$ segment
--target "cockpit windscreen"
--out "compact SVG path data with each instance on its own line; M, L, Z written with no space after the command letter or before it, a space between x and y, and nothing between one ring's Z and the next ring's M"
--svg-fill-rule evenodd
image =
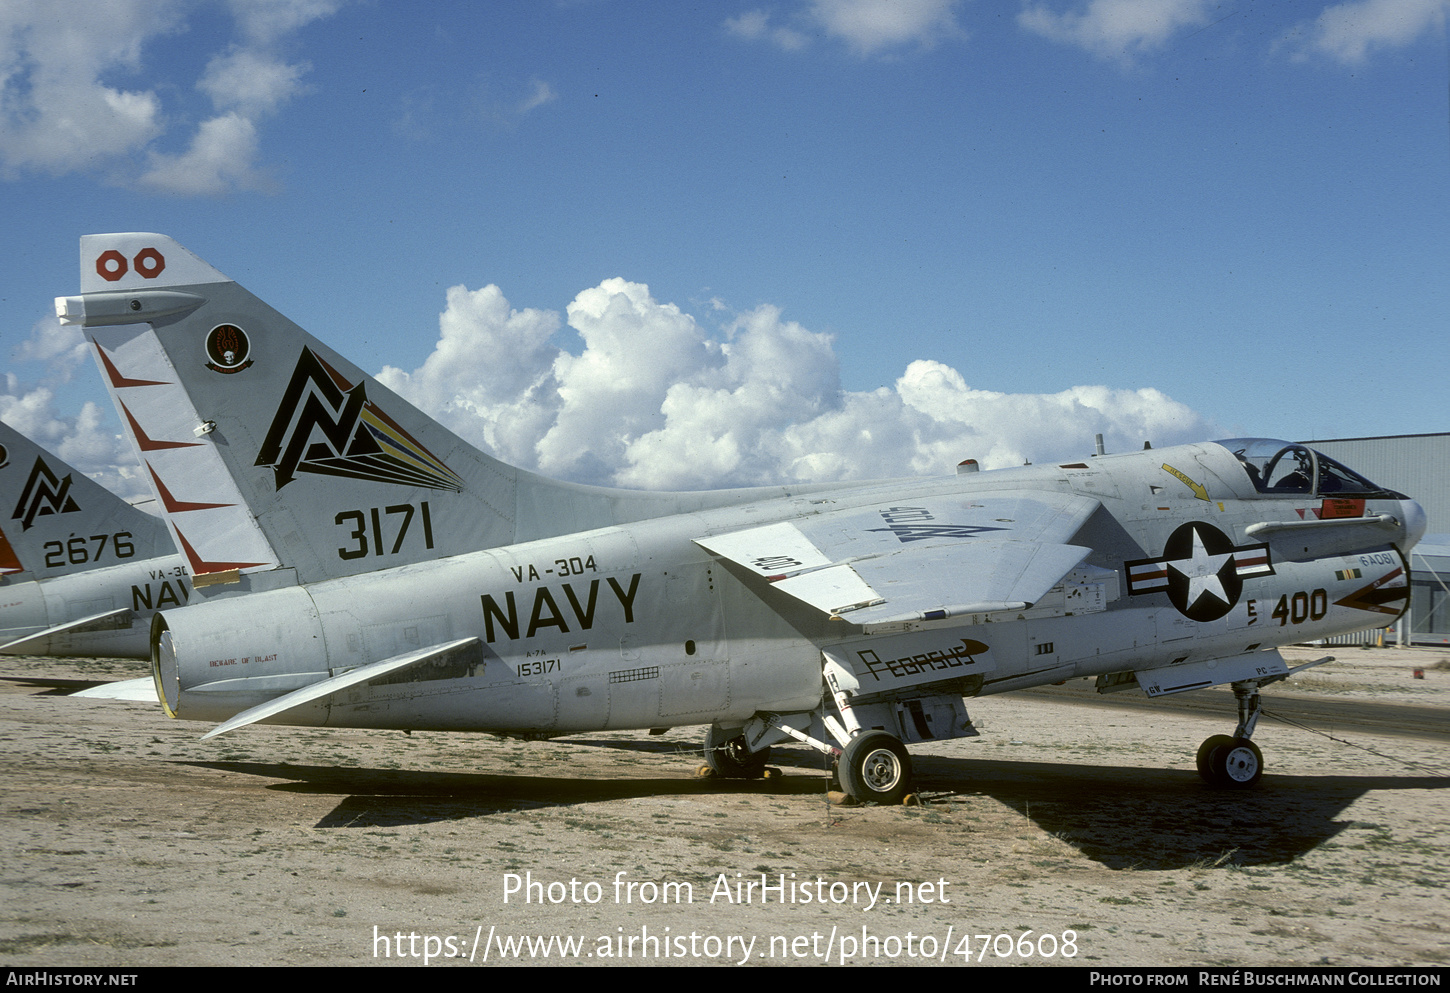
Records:
M1232 439L1218 442L1233 452L1259 493L1267 494L1360 498L1406 499L1403 495L1379 486L1338 462L1304 445L1269 439Z

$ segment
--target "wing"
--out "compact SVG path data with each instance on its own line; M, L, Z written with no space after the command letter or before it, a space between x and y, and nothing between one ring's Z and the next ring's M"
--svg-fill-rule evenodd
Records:
M969 496L935 497L905 505L858 508L696 539L700 546L771 581L777 589L833 617L868 626L937 619L963 614L1027 608L1045 595L1092 550L1068 543L1100 504L1095 499L1067 494L1000 491Z

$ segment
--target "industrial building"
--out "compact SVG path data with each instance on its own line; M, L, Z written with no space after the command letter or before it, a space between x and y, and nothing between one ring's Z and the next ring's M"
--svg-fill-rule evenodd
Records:
M1426 537L1416 546L1411 555L1411 601L1409 613L1395 625L1394 639L1402 644L1450 645L1450 433L1426 434L1305 441L1307 445L1343 463L1374 482L1412 497L1425 509L1428 521Z

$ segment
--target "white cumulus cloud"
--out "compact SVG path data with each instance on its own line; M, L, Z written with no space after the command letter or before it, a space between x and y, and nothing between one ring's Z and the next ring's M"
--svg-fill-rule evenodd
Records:
M532 81L529 95L518 104L518 113L525 114L539 107L558 99L558 95L547 82L536 79Z
M769 42L787 50L804 48L814 36L822 36L842 42L859 56L870 56L907 47L931 48L943 39L964 37L955 17L961 0L811 0L784 24L776 24L768 10L755 9L725 20L726 31L738 37Z
M129 500L139 500L149 498L149 488L139 471L139 465L127 441L119 434L104 427L106 420L103 410L93 402L86 402L77 416L67 417L55 410L55 396L48 387L28 387L7 373L4 392L0 392L0 420L53 453L72 467Z
M1078 386L1053 394L1009 394L971 387L957 370L928 359L910 363L892 387L863 392L843 391L832 339L785 318L769 304L735 315L713 330L677 306L656 300L645 285L615 278L583 291L566 307L567 321L583 341L577 354L557 346L552 337L565 324L554 311L512 309L498 287L450 289L435 352L416 370L383 369L381 381L470 440L514 465L575 481L653 489L681 489L943 473L970 456L989 468L1088 454L1099 432L1113 451L1205 439L1218 432L1208 420L1156 390Z
M831 36L842 40L860 54L874 54L886 49L912 45L931 47L941 39L961 35L954 15L959 0L813 0L810 12L813 19Z
M338 0L235 0L222 9L230 11L232 39L214 54L193 86L210 100L216 113L176 139L188 116L171 86L176 64L154 65L146 56L159 40L192 27L192 22L216 14L217 7L192 0L6 0L0 7L0 177L14 179L29 171L57 175L95 171L111 182L185 195L206 195L267 187L267 177L257 167L260 123L302 92L307 63L290 64L278 59L271 48L301 27L338 9ZM177 154L162 147L167 140L186 150Z
M228 0L228 5L239 27L249 42L265 45L277 42L312 22L331 16L342 6L342 0Z
M557 405L557 386L553 378L553 361L560 352L549 340L563 324L557 312L534 310L513 311L498 287L490 285L474 292L459 285L447 290L447 308L440 316L440 335L434 350L421 367L411 373L388 366L377 377L384 385L403 395L456 431L510 463L536 467L535 444L551 425Z
M124 155L151 142L162 130L160 100L153 91L106 85L100 78L109 74L124 76L140 67L143 43L148 37L174 29L179 7L174 3L107 2L85 3L63 0L9 0L0 7L0 161L9 177L24 169L59 174L86 167L94 158Z
M1301 29L1304 50L1330 56L1339 61L1350 64L1363 62L1372 49L1403 47L1432 32L1444 33L1450 0L1354 0L1328 6L1313 23Z
M1210 18L1211 0L1091 0L1085 6L1060 12L1042 4L1032 4L1022 10L1018 18L1020 27L1056 42L1080 47L1101 58L1131 59L1134 54L1163 47L1178 32L1207 24Z
M139 185L159 191L185 195L219 195L239 189L265 189L270 185L266 177L256 171L257 129L251 120L236 112L203 121L185 154L175 156L153 151L149 157L149 169L138 178Z
M911 361L890 386L864 392L843 389L832 337L787 319L771 304L735 314L715 300L706 306L719 324L708 326L678 306L655 299L645 284L614 278L578 293L563 311L513 307L498 286L449 288L433 352L413 371L385 366L377 379L475 445L512 465L573 481L647 489L694 489L793 482L838 481L949 473L960 460L974 457L986 468L1085 456L1100 432L1112 452L1201 440L1224 433L1200 415L1156 390L1083 385L1048 394L1008 394L969 384L959 371L935 360ZM56 389L93 358L79 330L46 318L12 351L13 366L40 367L26 382L11 368L0 382L0 418L124 497L141 498L148 490L128 445L101 408L88 402L75 417L57 411ZM567 324L581 340L573 352L556 343Z
M237 112L251 118L273 113L282 105L303 91L301 77L311 68L306 64L289 64L254 50L240 49L213 57L197 87L208 95L218 110Z
M763 40L768 41L788 51L792 51L805 47L809 40L807 35L788 26L772 24L770 12L762 10L752 10L734 18L728 18L725 22L726 29L729 33L748 40Z
M113 428L107 429L106 409L88 400L76 416L66 416L57 409L55 389L69 381L91 363L90 346L79 326L63 326L53 316L36 323L28 338L12 349L12 366L0 384L0 419L86 475L129 499L147 498L150 488L139 473L139 464L126 439ZM14 369L27 366L40 367L27 382Z

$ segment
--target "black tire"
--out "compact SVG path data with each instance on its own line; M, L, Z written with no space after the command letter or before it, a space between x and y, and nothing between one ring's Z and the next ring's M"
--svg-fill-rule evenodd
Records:
M1257 784L1263 774L1263 760L1261 752L1251 740L1244 738L1237 738L1213 751L1212 762L1215 784L1223 788L1234 789L1249 789Z
M1204 781L1212 785L1218 785L1212 765L1212 754L1218 748L1231 744L1234 740L1232 736L1220 734L1209 737L1202 743L1197 753L1196 762L1198 772Z
M839 773L843 791L860 801L889 805L900 804L911 790L911 762L909 754L900 740L885 731L866 731L856 736L845 746L839 762Z
M704 749L707 766L717 777L737 779L756 779L763 775L770 751L768 747L756 753L748 750L744 734L727 732L712 725L707 732Z

